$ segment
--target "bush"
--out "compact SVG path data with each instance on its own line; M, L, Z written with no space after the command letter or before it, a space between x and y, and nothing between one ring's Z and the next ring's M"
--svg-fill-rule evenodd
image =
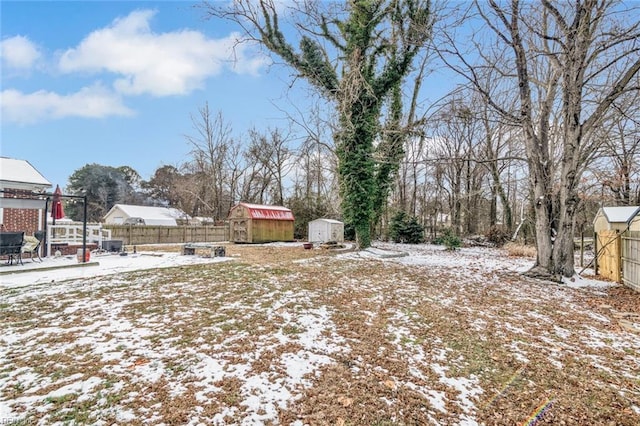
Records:
M356 239L356 235L355 228L349 223L345 223L344 226L344 239L347 241L355 241Z
M441 236L437 237L432 240L432 244L439 245L444 245L446 249L452 251L457 249L462 246L462 242L460 238L450 229L446 229Z
M485 234L485 236L488 241L494 244L499 247L503 246L507 242L510 240L511 236L509 232L505 228L498 226L493 225Z
M418 244L424 242L424 228L418 222L416 217L411 217L401 210L391 219L390 226L390 236L391 240L397 243L403 243Z
M533 246L526 245L513 242L510 242L504 245L504 249L506 249L509 256L512 257L519 257L536 258L537 252L536 248Z

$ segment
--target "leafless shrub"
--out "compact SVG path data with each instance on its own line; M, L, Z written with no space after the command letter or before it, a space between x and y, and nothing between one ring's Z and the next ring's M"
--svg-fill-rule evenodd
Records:
M536 258L536 248L533 246L525 245L520 243L510 242L506 244L505 243L504 248L510 257L525 257Z

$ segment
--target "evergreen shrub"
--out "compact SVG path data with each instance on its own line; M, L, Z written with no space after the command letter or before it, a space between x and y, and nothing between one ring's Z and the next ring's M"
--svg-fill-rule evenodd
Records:
M424 228L419 223L416 217L410 216L401 210L391 219L389 236L393 242L400 243L418 244L424 242Z
M439 236L432 240L432 244L439 245L444 245L446 249L452 251L457 249L462 246L462 242L460 238L450 229L445 229L442 235Z

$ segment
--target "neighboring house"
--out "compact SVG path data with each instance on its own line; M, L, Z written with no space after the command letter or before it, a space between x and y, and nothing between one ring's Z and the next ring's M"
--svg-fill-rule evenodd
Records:
M593 223L595 233L606 230L614 230L620 232L624 231L632 224L633 220L640 212L640 206L622 206L620 207L601 207L596 214Z
M284 241L294 241L294 216L290 209L280 206L272 206L244 203L240 203L231 208L228 217L231 241L243 243L258 243Z
M208 217L196 216L195 218L194 216L190 222L191 225L204 225L213 226L215 225L215 221L212 217Z
M0 157L0 221L4 231L24 231L26 235L32 235L36 231L44 228L46 197L34 197L33 193L42 193L53 187L51 183L32 165L28 161L4 157Z
M309 222L308 227L308 241L316 243L337 242L344 242L344 223L336 220L321 218Z
M176 208L164 207L143 206L120 204L115 204L104 217L105 224L126 225L175 226L185 223L191 219L186 213Z

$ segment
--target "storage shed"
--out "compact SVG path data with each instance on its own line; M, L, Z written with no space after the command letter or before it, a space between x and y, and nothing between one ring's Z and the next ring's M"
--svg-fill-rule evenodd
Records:
M593 222L594 226L594 233L595 251L597 254L595 265L595 273L616 282L622 282L622 241L621 237L624 232L630 230L640 229L640 220L637 219L640 212L640 206L624 206L622 207L604 207L600 208L595 217Z
M621 207L601 207L596 214L593 222L594 226L594 232L598 233L605 230L612 230L621 232L627 229L630 222L640 211L640 206L623 206Z
M308 227L308 241L315 243L338 242L344 242L344 223L336 220L321 218L309 222Z
M232 242L243 243L258 243L283 241L293 241L294 237L294 216L290 209L280 206L272 206L244 203L240 203L230 209L228 218L230 231L230 238Z
M636 232L640 232L640 208L639 208L634 215L630 218L628 222L629 226L629 231Z

